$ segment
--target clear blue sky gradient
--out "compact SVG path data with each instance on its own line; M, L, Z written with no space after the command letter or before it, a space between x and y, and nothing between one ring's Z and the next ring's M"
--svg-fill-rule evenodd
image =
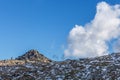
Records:
M63 44L65 47L67 43L67 37L69 33L69 31L73 28L75 24L82 25L92 20L93 19L96 12L96 7L97 3L103 1L101 0L0 0L0 59L9 59L12 57L14 58L23 54L28 50L31 49L36 49L49 58L56 60L60 60L63 55L64 51L64 48L62 48ZM103 0L110 4L120 4L120 0ZM56 56L58 56L58 59L57 58Z

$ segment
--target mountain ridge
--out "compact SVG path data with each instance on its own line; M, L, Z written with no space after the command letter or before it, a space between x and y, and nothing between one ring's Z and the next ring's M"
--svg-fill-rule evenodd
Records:
M69 59L62 61L54 61L52 60L48 62L46 62L42 59L45 59L40 57L38 55L42 55L38 52L33 50L31 52L31 50L27 52L26 53L19 57L14 60L7 60L12 62L12 64L13 64L15 60L17 64L12 65L9 64L1 66L0 67L0 80L120 80L120 53L115 53L103 56L92 58L82 58L74 60ZM38 57L37 58L39 59L34 59L35 55L37 55ZM21 61L21 64L18 64L19 61ZM22 56L26 56L28 58L26 58ZM4 62L2 63L8 62L6 61L2 61ZM31 55L28 55L28 54L32 54L32 58ZM44 55L41 56L44 57ZM47 60L49 60L48 57ZM43 60L38 60L41 59ZM46 60L46 57L45 58Z

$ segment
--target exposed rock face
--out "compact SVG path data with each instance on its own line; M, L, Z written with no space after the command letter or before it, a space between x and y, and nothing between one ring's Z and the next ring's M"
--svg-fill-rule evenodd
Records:
M32 49L33 50L30 50L23 55L18 57L18 58L15 59L17 60L21 60L34 61L46 62L50 62L52 61L40 53L36 50Z
M72 60L58 61L52 61L48 63L44 62L38 61L34 63L30 62L25 62L27 63L19 65L5 66L1 66L0 69L0 80L120 80L120 53L115 53L113 54L112 54L104 56L92 58L87 58L76 60ZM35 51L31 51L24 55L27 57L28 55L29 54L33 54L30 52L34 52ZM29 60L34 60L32 56L32 59L30 56ZM25 57L22 57L22 59L20 57L20 60L23 60Z
M12 66L17 65L21 65L25 64L25 61L21 60L3 60L1 61L0 62L0 66Z

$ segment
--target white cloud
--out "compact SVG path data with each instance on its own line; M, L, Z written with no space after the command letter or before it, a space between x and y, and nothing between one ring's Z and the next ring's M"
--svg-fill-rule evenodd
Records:
M68 39L68 46L66 50L64 52L65 57L82 57L80 58L87 57L92 57L99 56L103 55L108 54L109 51L108 50L109 46L105 43L111 40L119 37L120 35L120 5L113 5L115 6L110 5L105 2L101 2L99 3L98 3L97 7L97 11L95 16L93 20L89 23L88 23L84 26L79 25L75 25L75 27L70 31Z

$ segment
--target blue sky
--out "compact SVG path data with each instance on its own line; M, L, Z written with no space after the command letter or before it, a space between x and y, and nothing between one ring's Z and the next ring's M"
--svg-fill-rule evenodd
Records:
M96 11L96 7L97 3L103 1L101 0L54 0L0 0L0 59L8 59L12 57L14 57L14 58L23 54L30 49L36 49L42 53L49 58L56 60L61 60L62 55L63 57L64 50L64 46L66 46L67 42L67 38L70 31L76 24L81 25L86 25L84 24L90 21L94 18ZM120 4L120 0L103 0L105 1L109 4L113 4L112 5L116 4ZM58 59L53 56L58 56L59 59Z

